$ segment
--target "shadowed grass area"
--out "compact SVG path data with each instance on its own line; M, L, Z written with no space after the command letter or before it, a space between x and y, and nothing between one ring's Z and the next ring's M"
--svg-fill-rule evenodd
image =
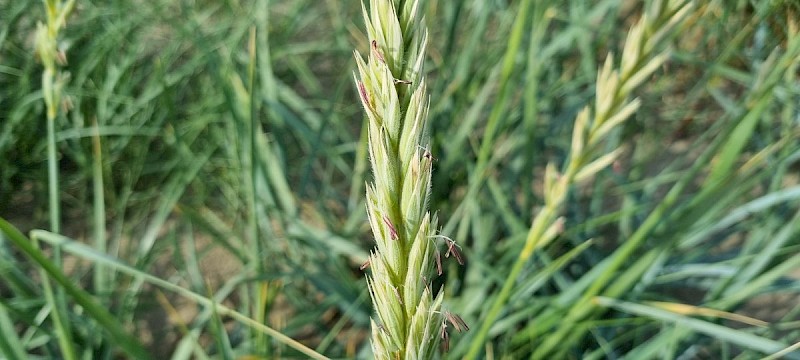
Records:
M723 358L768 356L794 344L798 336L798 215L800 210L798 76L800 7L792 1L444 1L422 2L429 34L426 80L431 102L428 121L433 168L429 205L441 218L439 232L459 243L467 265L443 257L443 276L432 280L432 289L444 285L444 307L462 316L471 330L450 333L450 349L442 358ZM374 176L368 170L366 121L353 80L353 49L370 54L359 2L329 0L151 1L77 1L55 37L56 70L65 76L52 124L53 156L48 157L48 113L43 86L46 58L37 53L37 22L47 23L46 2L0 0L0 351L6 358L308 358L371 358L370 317L374 314L361 267L373 245L363 195ZM642 77L625 84L607 114L602 111L611 92L598 77L611 53L610 70L624 72L626 59L664 57ZM646 15L659 20L656 9L675 9L684 3L691 9L667 30L664 21L647 23L640 53L625 45L632 27ZM589 140L598 118L624 109L627 116ZM55 194L47 186L55 168Z

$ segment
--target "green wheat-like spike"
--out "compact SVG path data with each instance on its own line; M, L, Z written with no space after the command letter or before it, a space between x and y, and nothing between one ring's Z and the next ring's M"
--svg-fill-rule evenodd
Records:
M367 281L376 315L372 322L372 347L376 359L427 359L435 357L441 340L447 337L441 309L443 294L430 288L429 280L437 275L436 265L440 255L435 245L437 218L427 211L433 158L427 149L426 125L429 103L425 86L423 66L426 53L427 33L418 0L370 0L368 6L362 3L370 49L366 61L356 52L358 74L355 80L368 120L368 148L374 179L367 187L367 212L376 246L369 259L370 271Z

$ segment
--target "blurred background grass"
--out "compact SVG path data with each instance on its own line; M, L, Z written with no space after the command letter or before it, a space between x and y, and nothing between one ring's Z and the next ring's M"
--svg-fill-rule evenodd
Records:
M104 2L79 0L59 38L68 62L60 69L70 74L56 126L63 237L39 231L44 258L30 257L35 250L12 245L13 230L6 226L0 254L2 351L8 358L70 358L55 339L68 331L77 356L93 358L134 357L137 346L157 358L304 358L288 343L152 279L159 279L229 307L331 358L369 357L368 328L371 306L360 266L372 246L363 200L367 172L362 113L353 82L353 50L368 51L358 1L329 0L256 1L122 0ZM473 331L455 335L447 358L460 358L477 342L483 358L751 358L773 353L798 341L800 240L798 168L800 111L798 5L793 1L743 1L702 1L666 45L673 46L672 58L637 92L643 106L606 144L610 150L623 145L625 154L614 166L572 189L564 211L566 231L529 261L485 339ZM446 262L446 307L459 313L474 329L479 327L521 250L532 219L542 204L541 190L545 163L563 164L569 152L573 120L582 106L594 101L597 70L608 52L619 54L628 29L651 1L446 1L428 0L425 5L431 37L427 68L431 97L430 129L435 166L431 206L443 220L443 232L462 244L468 266ZM41 89L41 68L34 51L35 24L44 19L44 6L24 0L0 0L0 216L21 230L48 229L48 206L45 110ZM48 265L78 287L72 289L57 280L56 299L45 299L41 275ZM57 307L65 309L66 329L53 325L48 315ZM104 322L78 294L111 313L111 323ZM114 325L135 336L131 340L113 337ZM600 290L589 304L578 300L595 286ZM729 312L769 322L730 320ZM632 235L643 240L621 253Z

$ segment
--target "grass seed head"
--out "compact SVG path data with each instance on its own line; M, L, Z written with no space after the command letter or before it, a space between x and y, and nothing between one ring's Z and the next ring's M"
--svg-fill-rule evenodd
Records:
M433 157L427 147L427 117L429 104L423 75L427 41L427 32L419 0L370 0L362 9L369 41L369 51L365 59L356 53L357 72L356 86L367 116L369 157L373 175L373 183L367 186L367 211L376 247L368 263L372 270L368 276L368 285L377 316L373 324L372 347L377 359L412 359L433 357L443 337L442 293L432 291L427 280L442 272L441 254L431 239L435 234L438 219L427 212ZM448 243L447 257L451 253L463 264L463 260L454 243Z

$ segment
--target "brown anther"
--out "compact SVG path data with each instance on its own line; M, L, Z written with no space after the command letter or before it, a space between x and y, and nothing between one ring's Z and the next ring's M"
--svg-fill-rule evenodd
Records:
M449 258L450 254L452 253L456 259L459 264L460 265L464 265L464 261L463 258L460 253L454 240L446 239L448 244L448 249L445 255L446 258Z
M369 267L371 262L370 259L368 259L358 268L362 271Z
M378 60L385 64L386 63L385 59L381 53L378 47L377 42L376 40L372 40L371 44L373 53Z
M398 300L401 305L404 305L402 298L397 288L393 286L393 289Z
M426 151L423 155L423 157L431 161L436 161L437 159L435 157L434 158L430 152Z
M447 321L449 321L458 332L469 331L469 327L461 317L448 311L444 311L444 315Z
M430 151L426 148L419 145L418 146L419 148L423 150L423 158L424 158L430 161L434 161L438 160L437 158L433 157Z
M400 79L394 79L394 83L397 84L409 85L412 84L412 81Z
M368 96L367 91L363 82L359 81L357 82L358 86L360 95L365 108L369 109L372 106Z
M443 272L442 267L441 254L439 250L437 248L435 251L435 258L437 269L437 275L441 276Z
M389 228L391 234L391 238L392 240L396 240L398 239L398 235L396 229L388 218L389 217L384 216L383 219L385 223Z
M442 329L440 334L442 341L444 352L448 352L449 350L449 335L447 331L447 327L446 322L443 322L443 324Z

